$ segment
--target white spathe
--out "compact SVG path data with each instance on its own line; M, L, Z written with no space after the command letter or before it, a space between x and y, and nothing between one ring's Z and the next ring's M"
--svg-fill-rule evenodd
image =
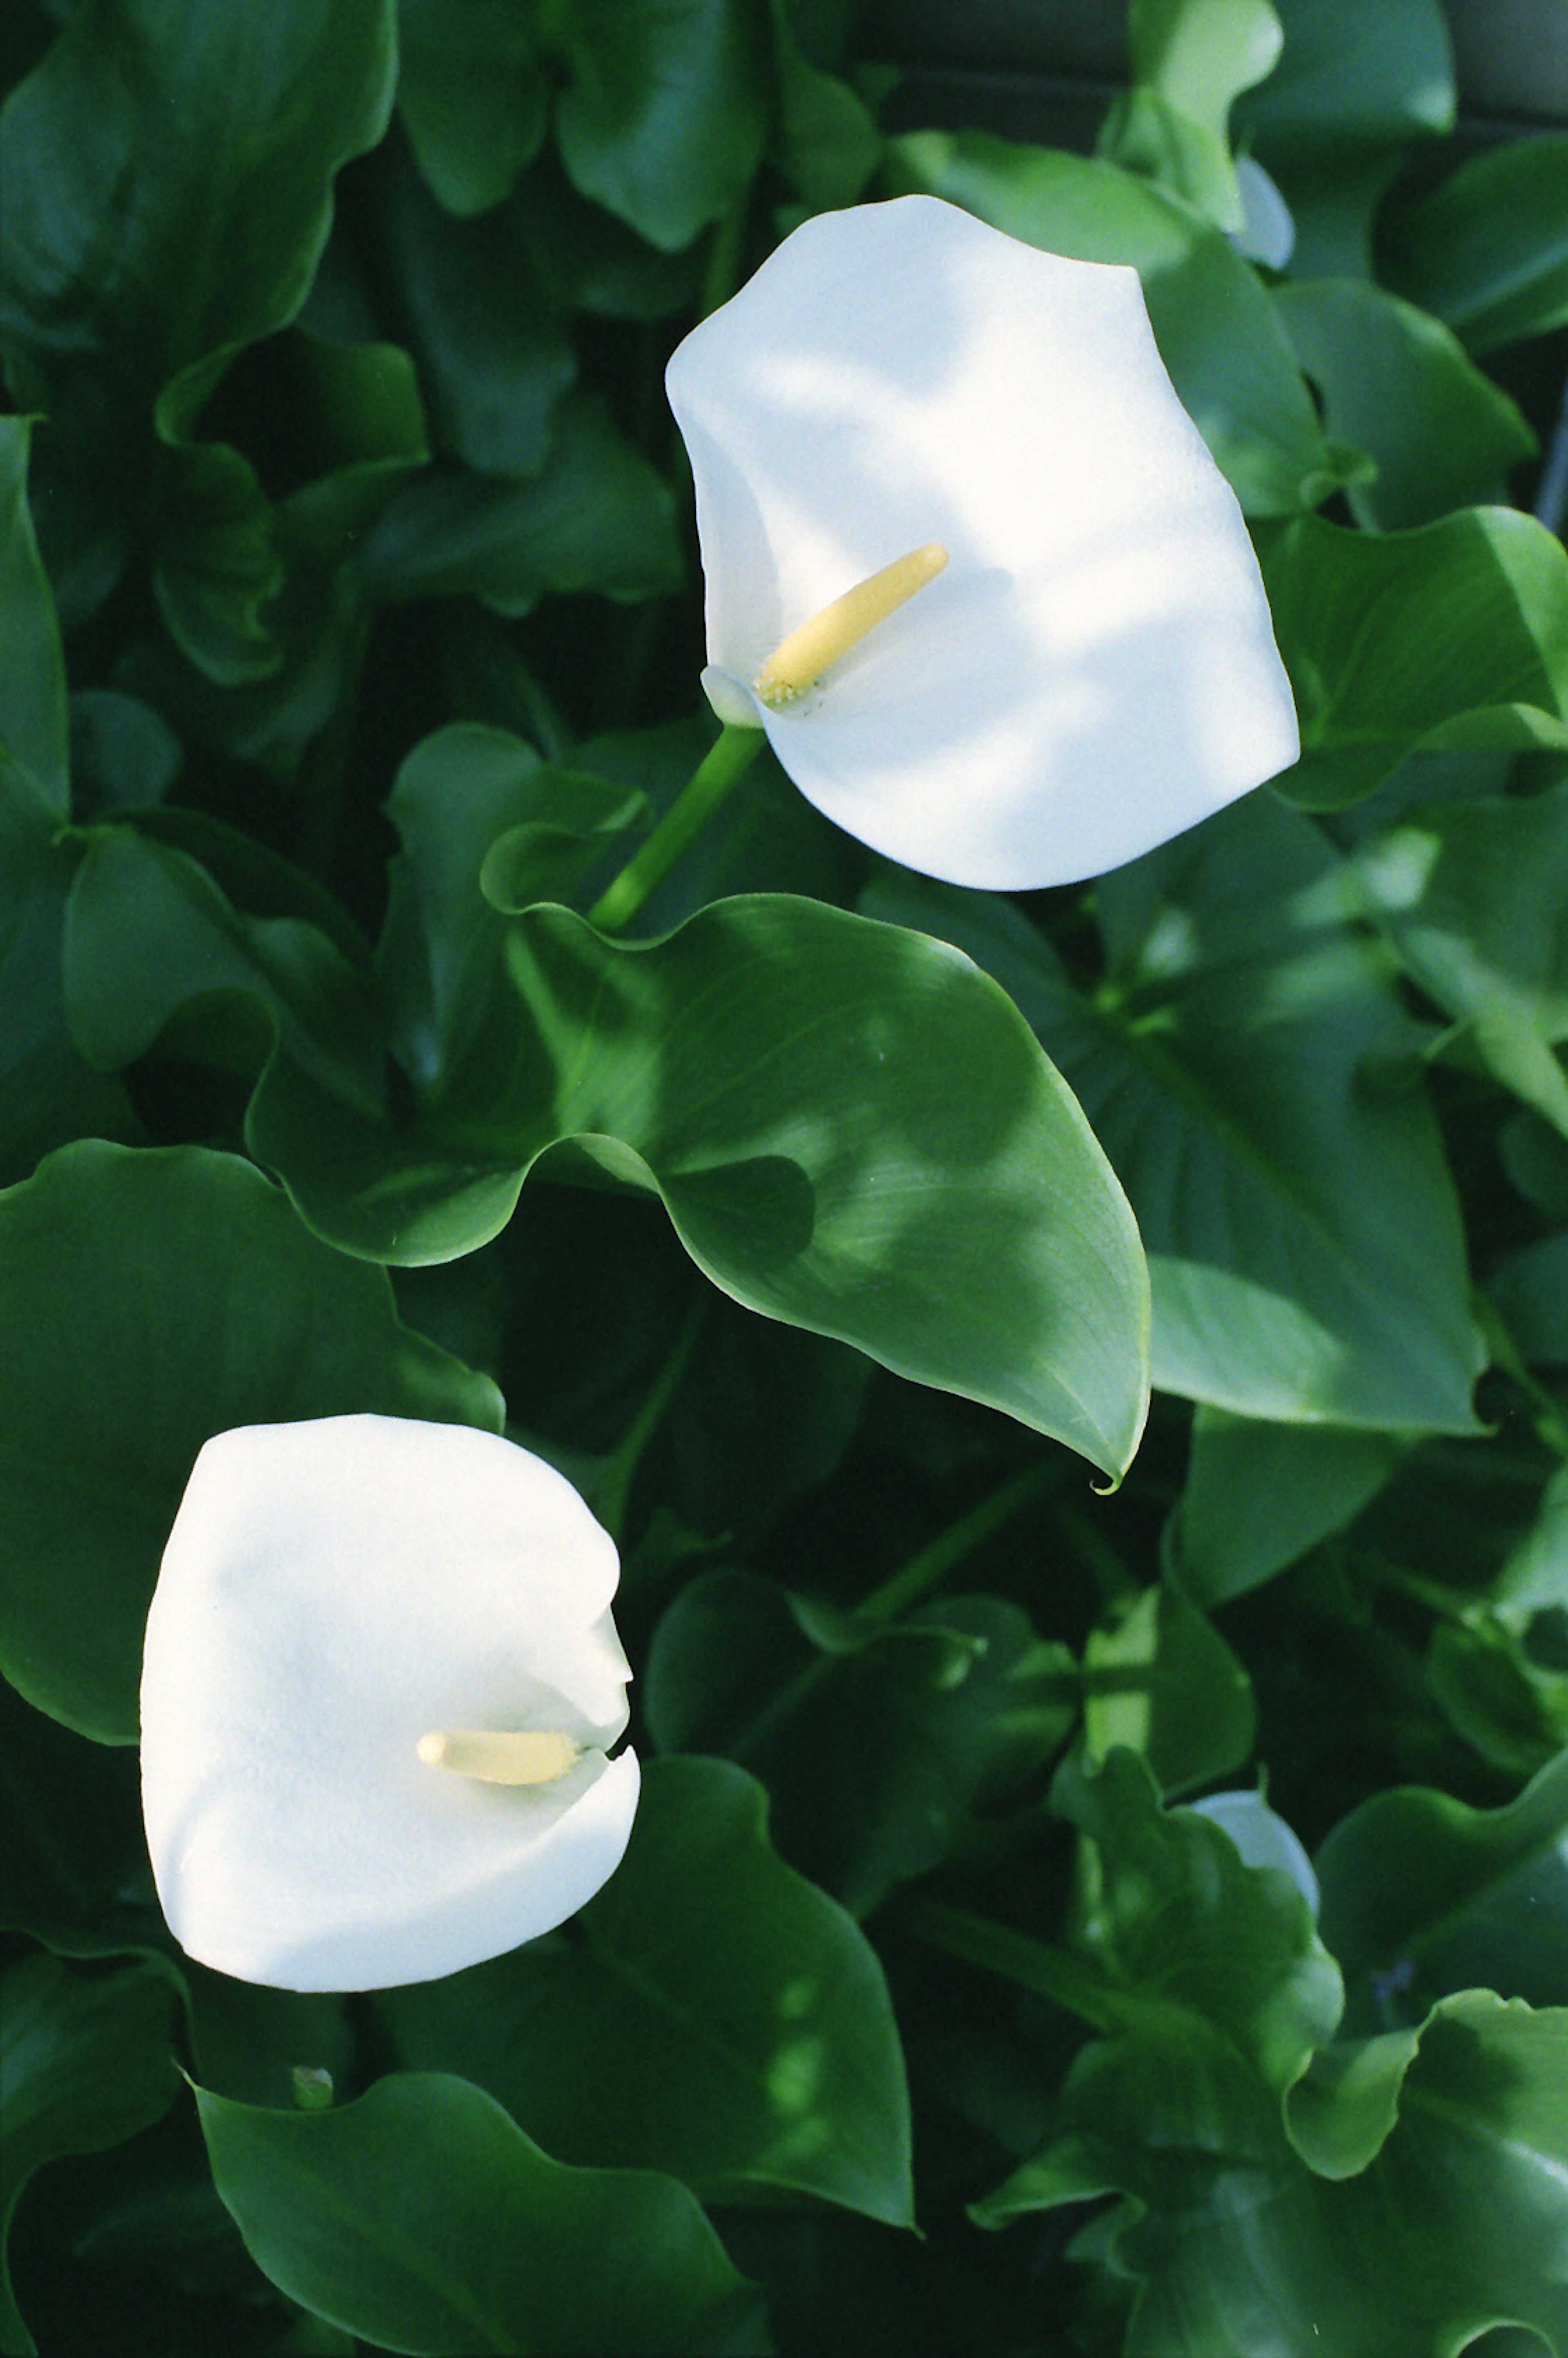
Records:
M361 1415L229 1430L200 1451L168 1540L147 1624L141 1696L143 1810L158 1895L175 1938L199 1962L243 1980L298 1990L369 1990L436 1977L501 1953L557 1926L589 1900L621 1863L638 1801L636 1756L605 1754L627 1726L629 1668L610 1614L620 1567L614 1544L563 1476L522 1447L470 1427ZM523 1787L484 1784L420 1759L422 1736L471 1728L552 1730L587 1747L572 1768L549 1783Z
M1290 1824L1266 1804L1260 1793L1251 1789L1240 1789L1217 1793L1185 1806L1194 1813L1206 1817L1228 1836L1249 1867L1275 1869L1288 1876L1303 1896L1314 1919L1319 1912L1320 1890L1307 1851Z
M670 361L667 393L691 460L706 588L708 692L721 718L760 728L806 800L864 844L914 869L965 886L1024 890L1105 872L1175 835L1283 769L1300 753L1296 718L1257 565L1238 503L1177 397L1155 346L1136 272L1041 253L936 199L912 196L813 218L790 235L736 297L688 334ZM751 685L780 640L856 583L927 542L948 551L947 568L788 708L768 710Z

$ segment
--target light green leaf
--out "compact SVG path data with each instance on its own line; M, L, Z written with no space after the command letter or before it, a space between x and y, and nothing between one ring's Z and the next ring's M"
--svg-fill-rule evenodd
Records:
M179 2090L171 2048L176 1991L171 1976L159 1962L143 1961L103 1974L73 1970L51 1956L35 1953L10 1967L0 1985L0 2347L30 2357L38 2347L14 2304L4 2247L17 2200L34 2170L59 2158L104 2150L158 2121Z
M1537 2004L1553 2003L1563 1988L1563 1958L1568 1950L1568 1752L1542 1768L1517 1800L1498 1809L1478 1811L1429 1788L1408 1787L1376 1793L1334 1828L1317 1854L1324 1936L1345 1968L1354 2025L1368 2030L1418 2018L1433 1999L1476 1985Z
M1278 17L1267 0L1132 0L1129 26L1132 84L1125 98L1115 101L1101 133L1098 152L1129 169L1148 174L1230 234L1241 230L1245 211L1231 155L1228 126L1233 100L1271 73L1279 57L1282 38Z
M18 1343L0 1366L0 1516L8 1563L0 1605L0 1669L39 1708L101 1743L135 1742L143 1629L163 1545L197 1452L209 1435L233 1426L366 1411L501 1427L503 1407L493 1387L396 1323L385 1273L346 1261L303 1230L281 1194L242 1160L194 1148L140 1152L87 1141L50 1155L35 1177L0 1195L0 1326Z
M688 1582L657 1625L644 1672L643 1710L661 1750L718 1753L744 1762L769 1790L773 1834L783 1854L862 1917L898 1886L938 1866L976 1826L1047 1766L1069 1733L1078 1704L1078 1668L1065 1645L1041 1639L1019 1607L994 1596L947 1596L888 1627L843 1617L829 1646L819 1618L773 1584L748 1572L712 1570Z
M1568 133L1552 132L1540 136L1505 142L1464 162L1436 190L1396 218L1390 243L1393 284L1448 324L1473 352L1481 352L1548 332L1568 320Z
M748 185L761 159L768 113L766 8L758 0L559 0L546 11L546 38L564 66L567 80L557 102L556 135L568 172L579 191L624 219L656 248L677 251L731 209Z
M1356 520L1368 528L1387 531L1419 527L1459 508L1504 500L1507 471L1535 451L1537 438L1515 403L1472 364L1455 338L1436 319L1367 282L1346 277L1291 283L1275 289L1274 303L1303 369L1317 384L1324 397L1325 428L1332 438L1367 451L1376 462L1376 476L1348 484L1346 494Z
M1303 1893L1282 1869L1249 1867L1227 1833L1192 1811L1161 1809L1151 1770L1134 1753L1119 1748L1091 1769L1069 1758L1054 1781L1051 1805L1086 1837L1074 1928L1076 1943L1100 1964L1118 1996L1110 2001L1151 2045L1180 2050L1196 2028L1200 2050L1214 2034L1269 2088L1282 2092L1301 2077L1314 2050L1333 2036L1344 2001L1339 1972L1316 1933Z
M613 2350L633 2358L760 2353L768 2349L752 2288L734 2271L698 2205L678 2182L649 2172L567 2169L547 2158L484 2092L451 2075L403 2074L384 2078L351 2104L314 2113L253 2108L198 2087L196 2100L218 2190L261 2269L292 2299L378 2347L427 2358L476 2358L479 2353L546 2358Z
M973 2212L987 2226L1114 2190L1127 2198L1091 2230L1094 2255L1138 2287L1123 2358L1212 2358L1219 2351L1309 2358L1318 2352L1377 2353L1377 2358L1456 2358L1493 2327L1519 2326L1554 2351L1568 2340L1568 2009L1540 2013L1475 1991L1445 2001L1424 2026L1413 2058L1399 2047L1364 2050L1364 2082L1348 2077L1339 2118L1314 2122L1313 2151L1339 2167L1377 2143L1397 2099L1399 2115L1367 2168L1332 2180L1316 2174L1286 2139L1277 2103L1226 2050L1191 2039L1159 2048L1125 2039L1089 2047L1070 2072L1055 2139Z
M1142 1757L1162 1794L1177 1795L1234 1774L1250 1757L1256 1735L1256 1714L1249 1679L1229 1647L1178 1586L1170 1583L1149 1588L1113 1612L1088 1634L1084 1651L1084 1740L1087 1758L1098 1763L1119 1746Z
M1568 553L1539 523L1510 509L1462 511L1415 531L1375 536L1305 517L1288 524L1263 551L1263 568L1277 634L1296 697L1304 752L1281 790L1314 807L1336 807L1368 795L1408 753L1427 748L1568 748Z
M771 2191L825 2200L899 2227L913 2225L909 2107L902 2053L883 1973L867 1940L840 1907L779 1858L767 1836L764 1790L740 1768L718 1760L670 1757L647 1764L636 1823L623 1866L566 1935L422 1990L390 1993L378 2001L406 2066L456 2068L485 2085L557 2160L669 2172L706 2199L756 2201Z
M1471 1314L1457 1204L1416 1065L1414 1034L1378 958L1342 912L1344 888L1334 856L1310 821L1258 794L1098 885L1109 973L1091 998L1069 983L1041 935L1004 903L907 880L877 885L868 905L957 941L1002 982L1072 1084L1129 1191L1150 1258L1154 1305L1152 1364L1156 1385L1254 1419L1475 1432L1468 1393L1482 1357Z
M891 142L887 169L896 189L925 190L961 206L1011 235L1071 258L1130 265L1139 270L1158 346L1179 395L1249 514L1289 515L1322 499L1344 479L1346 465L1325 442L1308 394L1262 286L1223 233L1165 192L1108 162L1008 143L986 134L922 132Z

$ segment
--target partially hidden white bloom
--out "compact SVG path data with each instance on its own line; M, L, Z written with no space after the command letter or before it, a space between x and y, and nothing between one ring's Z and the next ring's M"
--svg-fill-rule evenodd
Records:
M938 200L914 195L813 218L790 235L736 297L688 334L669 362L667 392L691 460L706 587L708 696L721 719L763 729L781 763L814 806L870 847L920 871L968 886L1021 890L1100 874L1165 840L1288 766L1300 752L1295 714L1255 558L1238 503L1177 398L1154 342L1136 272L1041 253ZM766 676L774 651L842 594L911 557L923 583L836 655L837 629L779 680Z
M1184 1806L1214 1823L1231 1839L1247 1866L1275 1868L1289 1877L1304 1897L1315 1920L1319 1910L1320 1888L1307 1852L1290 1824L1269 1807L1256 1790L1241 1789L1215 1794Z
M200 1454L169 1537L147 1624L141 1696L144 1818L158 1894L170 1927L189 1955L233 1977L297 1990L368 1990L436 1977L499 1954L557 1926L589 1899L621 1863L636 1808L640 1773L634 1754L605 1755L627 1726L629 1668L610 1614L619 1570L615 1546L567 1480L541 1459L497 1436L462 1426L362 1415L229 1430Z

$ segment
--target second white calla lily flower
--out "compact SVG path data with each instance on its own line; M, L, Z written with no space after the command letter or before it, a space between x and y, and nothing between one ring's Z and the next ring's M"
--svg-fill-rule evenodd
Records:
M706 589L708 696L721 719L761 729L806 800L866 845L919 871L968 886L1022 890L1099 874L1168 839L1289 765L1300 752L1294 708L1239 507L1175 394L1156 348L1135 271L1041 253L935 199L915 196L820 216L795 231L736 297L687 336L668 366L668 395L692 463Z
M634 1754L606 1755L626 1727L629 1669L611 1617L619 1568L614 1544L563 1476L524 1449L476 1429L367 1415L230 1430L200 1454L167 1546L147 1625L141 1699L144 1814L157 1886L171 1930L190 1956L231 1976L297 1990L367 1990L437 1977L499 1954L555 1927L587 1902L620 1865L635 1813L640 1773Z

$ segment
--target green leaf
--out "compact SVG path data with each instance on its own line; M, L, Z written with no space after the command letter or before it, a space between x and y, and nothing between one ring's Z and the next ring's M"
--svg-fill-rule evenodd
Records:
M308 1236L279 1193L246 1163L196 1148L138 1152L87 1141L51 1155L36 1176L0 1195L0 1325L26 1346L8 1354L0 1375L0 1515L9 1563L0 1604L0 1669L31 1703L99 1742L135 1743L143 1628L164 1541L198 1449L211 1434L234 1426L364 1411L500 1426L503 1410L493 1387L397 1324L384 1273L348 1262Z
M783 1854L862 1917L900 1884L929 1873L1049 1763L1069 1733L1079 1696L1076 1666L1065 1646L1041 1639L1019 1607L995 1596L946 1596L887 1627L846 1618L828 1634L802 1602L752 1573L714 1570L689 1581L657 1625L644 1672L643 1712L660 1750L719 1753L743 1762L769 1790L773 1833Z
M1382 1486L1405 1450L1400 1435L1330 1425L1271 1423L1201 1405L1195 1414L1188 1474L1173 1527L1174 1554L1185 1584L1199 1603L1211 1609L1260 1585L1349 1523Z
M707 2200L757 2201L771 2190L830 2201L898 2227L913 2225L909 2109L902 2051L882 1971L867 1940L839 1906L779 1859L767 1836L765 1794L742 1770L719 1760L669 1758L648 1763L632 1843L621 1868L565 1935L419 1991L389 1993L379 2001L406 2067L455 2069L482 2082L557 2160L668 2172Z
M1100 134L1099 152L1127 168L1145 173L1230 233L1243 226L1243 205L1231 156L1227 124L1233 100L1273 70L1282 40L1279 18L1267 0L1134 0L1128 17L1132 81L1128 96L1115 102Z
M1084 1650L1084 1739L1087 1757L1097 1763L1120 1747L1142 1757L1162 1794L1175 1795L1229 1776L1240 1768L1251 1754L1256 1735L1256 1714L1249 1679L1229 1647L1178 1586L1168 1582L1145 1590L1089 1633Z
M806 204L816 211L854 204L879 161L882 144L873 115L849 84L811 62L795 36L789 0L770 0L778 112L776 143L778 168Z
M9 654L0 671L0 1001L6 1016L0 1040L0 1183L25 1176L44 1152L83 1131L124 1137L135 1127L120 1087L88 1068L67 1029L61 979L61 938L67 894L76 863L75 849L60 838L70 803L65 672L56 616L34 536L27 496L28 421L0 418L0 638Z
M1561 132L1506 142L1462 164L1435 191L1397 217L1390 239L1390 276L1400 290L1444 320L1473 352L1484 352L1527 338L1543 335L1568 320L1568 135Z
M1410 1787L1375 1793L1334 1828L1317 1854L1324 1935L1345 1970L1353 2026L1372 2029L1418 2018L1433 1999L1476 1985L1537 2004L1551 2003L1563 1989L1563 1958L1568 1940L1568 1752L1541 1769L1517 1800L1497 1810L1477 1810L1431 1789Z
M1132 1752L1118 1748L1092 1769L1070 1758L1059 1770L1052 1790L1052 1808L1076 1826L1086 1841L1076 1908L1075 1942L1102 1967L1129 2018L1152 2046L1182 2047L1195 2020L1220 2038L1268 2087L1281 2092L1301 2077L1314 2050L1335 2034L1344 1999L1338 1969L1314 1931L1305 1898L1282 1869L1249 1867L1227 1833L1192 1811L1161 1809L1151 1769Z
M69 813L65 669L54 607L34 534L27 491L31 422L24 417L0 417L0 634L8 654L0 680L0 753L29 781L39 812L59 820Z
M1385 2358L1453 2358L1502 2325L1530 2329L1554 2351L1568 2338L1568 2111L1563 2071L1568 2009L1540 2014L1476 1991L1447 2000L1424 2025L1417 2054L1376 2050L1363 2066L1372 2084L1347 2088L1343 2118L1321 2125L1314 2150L1344 2160L1376 2139L1397 2094L1399 2116L1368 2168L1334 2181L1318 2176L1285 2139L1277 2104L1232 2056L1191 2039L1161 2050L1129 2040L1090 2047L1069 2075L1057 2136L973 2212L985 2226L1116 2190L1127 2198L1093 2230L1094 2255L1139 2288L1123 2349L1127 2358L1214 2358L1215 2352L1375 2353Z
M153 565L153 585L162 616L178 649L208 677L225 688L266 679L282 668L287 650L271 625L271 612L285 580L273 509L249 460L229 445L187 440L165 426L162 402L155 414L169 447Z
M546 12L546 38L566 70L566 82L557 101L556 135L567 171L579 191L618 215L661 250L680 250L741 200L761 160L768 114L766 10L760 0L557 0Z
M661 477L618 432L600 401L586 396L562 398L544 472L528 481L440 468L427 471L393 501L369 535L362 554L362 579L371 596L386 602L470 593L510 618L529 614L546 594L591 590L618 600L639 600L672 590L683 576L671 493Z
M168 1938L154 1891L142 1819L138 1758L133 1749L90 1745L26 1702L0 1678L0 1789L8 1836L0 1855L0 1929L28 1933L59 1954L89 1957L163 1946Z
M539 58L535 0L399 0L399 69L397 104L420 171L436 198L450 212L466 217L481 214L503 200L545 138L549 84Z
M1296 267L1305 276L1337 274L1371 276L1371 223L1379 200L1412 141L1448 132L1454 122L1454 92L1450 34L1440 0L1381 0L1372 8L1362 0L1274 0L1285 36L1282 56L1270 79L1240 103L1238 128L1281 188L1297 225Z
M395 67L395 14L388 0L84 0L34 73L12 94L0 124L0 158L7 190L7 281L0 304L0 344L50 376L96 359L147 402L179 373L279 328L303 302L330 222L331 180L341 166L380 138L390 109ZM214 379L210 368L183 395L182 429Z
M1368 528L1389 531L1420 527L1455 509L1504 500L1507 471L1536 450L1536 438L1515 403L1471 363L1458 341L1436 319L1368 283L1348 278L1326 278L1282 286L1275 290L1274 303L1303 369L1318 384L1324 398L1325 429L1333 438L1367 451L1377 464L1375 477L1348 484L1346 495L1356 519Z
M1253 271L1219 231L1165 192L1108 162L1008 143L981 132L919 132L891 143L888 168L897 189L924 190L962 206L1011 235L1071 258L1130 265L1139 270L1155 336L1176 391L1249 514L1289 515L1325 496L1345 477L1346 466L1323 439L1311 400L1270 301Z
M558 405L577 374L577 362L563 315L531 254L525 225L515 207L500 204L477 220L458 222L443 211L395 147L386 147L368 168L362 233L372 278L387 277L397 288L400 333L417 363L436 449L485 475L528 477L540 471L549 452Z
M366 978L316 923L292 914L251 918L235 910L205 867L176 845L121 823L92 829L71 886L65 940L65 990L71 1032L84 1056L103 1069L120 1068L147 1053L174 1016L182 1018L181 1048L248 1074L266 1057L276 1038L281 1057L358 1107L380 1107L384 1050Z
M541 906L513 921L506 957L518 998L516 1033L457 1091L437 1063L419 1075L425 1114L402 1126L370 1118L296 1062L275 1066L252 1111L252 1151L281 1171L310 1224L349 1250L412 1265L486 1242L510 1215L525 1173L546 1149L570 1140L615 1181L658 1191L692 1259L746 1307L851 1344L900 1374L998 1407L1119 1474L1133 1452L1143 1418L1144 1272L1130 1215L1076 1105L1001 992L948 948L806 901L757 894L714 904L661 943L617 946L567 910Z
M1284 790L1313 807L1336 807L1368 795L1410 752L1444 748L1568 748L1568 555L1542 525L1509 509L1476 509L1452 515L1417 530L1375 536L1304 517L1287 525L1263 553L1264 579L1301 719L1303 752Z
M1530 799L1489 797L1411 810L1400 823L1370 840L1355 860L1352 874L1368 914L1380 926L1407 973L1460 1027L1449 1044L1462 1041L1498 1079L1564 1134L1568 1134L1568 1078L1554 1050L1568 1035L1568 949L1559 920L1563 896L1568 890L1568 784Z
M218 2190L258 2265L287 2297L376 2346L425 2358L475 2358L480 2352L534 2358L583 2358L606 2350L647 2358L766 2351L752 2288L731 2268L708 2221L683 2186L650 2172L568 2169L548 2158L481 2090L449 2075L387 2076L351 2104L315 2113L254 2109L198 2087L196 2100Z
M957 940L1001 981L1070 1081L1128 1189L1150 1259L1154 1306L1152 1368L1157 1386L1254 1419L1475 1432L1468 1390L1480 1364L1455 1196L1415 1063L1416 1036L1372 949L1346 916L1339 867L1315 827L1258 794L1098 885L1109 972L1091 999L1072 986L1036 930L1003 903L904 879L874 888L873 908Z
M621 1176L642 1168L659 1188L686 1249L717 1282L751 1308L852 1343L902 1375L988 1402L1075 1446L1110 1474L1126 1466L1142 1422L1141 1260L1126 1206L1075 1103L996 986L945 946L809 903L760 895L717 903L659 945L619 947L563 910L539 909L515 923L512 973L552 1070L547 1117L527 1109L537 1138L604 1138L603 1161Z
M10 1968L0 1984L0 2344L9 2353L33 2353L37 2347L13 2301L4 2246L17 2200L33 2171L55 2158L104 2150L161 2119L179 2088L171 2050L176 1990L167 1968L151 1960L101 1972L74 1969L48 1955L33 1954Z

